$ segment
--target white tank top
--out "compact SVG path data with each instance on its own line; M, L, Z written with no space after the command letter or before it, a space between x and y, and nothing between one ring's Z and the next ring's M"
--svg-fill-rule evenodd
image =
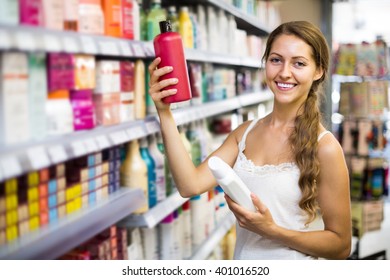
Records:
M254 126L259 119L255 119L247 128L239 144L239 153L233 169L253 193L257 195L262 202L267 206L271 213L275 223L282 227L293 230L302 231L314 230L313 223L305 226L307 215L299 206L299 202L301 198L301 192L298 183L300 172L299 168L295 163L291 162L282 163L277 165L270 165L256 166L251 160L247 159L244 153L247 134ZM242 228L237 223L237 237L234 255L234 259L286 259L290 260L295 259L314 259L312 257L285 246ZM322 217L319 217L315 224L319 223L323 229ZM319 135L318 140L323 137L326 133L331 133L328 131Z

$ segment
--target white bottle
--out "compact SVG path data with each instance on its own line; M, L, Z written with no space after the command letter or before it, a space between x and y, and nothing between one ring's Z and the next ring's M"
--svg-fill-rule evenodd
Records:
M192 253L192 247L191 226L191 216L190 201L186 201L183 205L182 207L183 227L183 249L182 251L183 255L183 259L188 259L191 257Z
M159 224L160 244L160 259L165 260L172 260L176 258L175 254L174 241L176 237L175 235L174 224L174 218L173 213L171 213Z
M141 229L141 233L143 245L143 250L144 258L147 260L158 260L158 232L156 227L150 228L145 228L147 227L143 228L139 228Z
M252 200L250 196L250 191L242 180L238 176L230 166L220 158L216 156L212 156L208 161L208 165L215 178L226 194L233 200L240 205L249 210L255 212L256 210L253 204Z

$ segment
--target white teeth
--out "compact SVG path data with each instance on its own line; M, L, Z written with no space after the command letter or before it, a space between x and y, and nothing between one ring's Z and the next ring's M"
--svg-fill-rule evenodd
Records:
M278 83L276 84L280 87L287 88L292 88L295 86L292 84Z

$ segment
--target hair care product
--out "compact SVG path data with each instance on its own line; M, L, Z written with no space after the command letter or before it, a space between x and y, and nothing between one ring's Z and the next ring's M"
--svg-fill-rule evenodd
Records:
M141 140L140 138L140 150L141 156L147 166L148 182L148 198L149 204L148 202L149 208L150 208L154 207L157 203L156 181L155 164L155 163L149 152L148 147L148 143L146 138L142 138Z
M250 191L242 180L238 176L230 166L220 158L216 156L212 156L208 161L208 165L213 175L226 194L233 200L240 205L251 211L256 211L250 196Z
M145 213L148 209L148 173L147 166L142 158L140 154L139 148L139 144L137 140L132 140L127 146L127 152L126 157L122 164L120 168L120 177L122 187L136 188L140 188L144 192L145 200L145 204L134 213Z
M156 184L157 200L157 201L161 201L165 199L166 198L166 194L165 173L164 175L165 169L165 165L164 156L157 146L156 136L154 135L150 135L149 138L149 152L153 159L155 163Z
M158 67L173 66L173 71L161 77L163 79L174 78L178 78L178 83L174 85L164 88L169 89L173 88L177 89L177 93L173 95L164 98L162 102L168 103L172 103L184 101L191 99L191 92L188 73L187 65L184 52L183 43L180 34L176 32L172 32L172 27L168 21L161 21L160 26L161 34L157 35L154 40L154 48L156 57L160 57L161 61Z

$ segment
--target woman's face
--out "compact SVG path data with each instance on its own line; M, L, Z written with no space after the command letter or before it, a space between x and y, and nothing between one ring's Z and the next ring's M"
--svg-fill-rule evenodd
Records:
M266 78L269 88L273 91L275 98L275 102L286 104L296 103L298 105L302 104L306 99L313 81L317 80L322 77L323 71L317 68L313 58L312 49L308 44L301 39L293 35L288 35L282 34L274 40L269 56L266 62Z

